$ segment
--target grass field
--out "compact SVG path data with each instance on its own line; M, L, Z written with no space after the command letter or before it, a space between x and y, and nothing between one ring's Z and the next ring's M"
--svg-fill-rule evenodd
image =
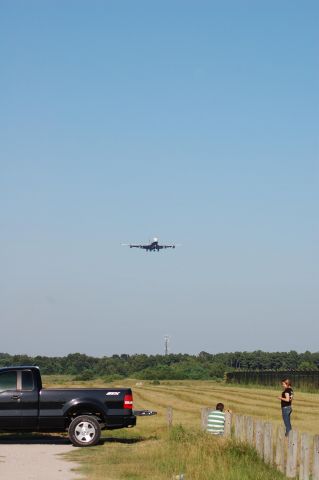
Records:
M136 385L136 381L130 380L121 383L126 386L131 386L134 394L134 409L155 409L159 415L152 417L138 418L138 424L133 430L103 431L104 441L103 445L87 449L78 449L71 455L73 459L81 462L84 478L92 480L108 479L113 480L124 479L137 480L152 479L157 480L174 478L178 473L184 473L186 480L272 480L283 478L280 474L263 464L249 448L221 439L213 438L200 432L200 409L205 406L213 406L220 400L235 413L250 415L271 421L275 424L281 424L279 395L280 390L244 388L205 381L180 381L163 382L159 385L154 385L148 382ZM292 422L294 428L314 434L319 433L319 394L295 392ZM44 379L46 385L77 386L106 386L105 382L98 381L90 382L72 382L67 378L48 378ZM169 433L166 424L166 406L173 407L173 418L174 428ZM122 386L116 382L112 386Z

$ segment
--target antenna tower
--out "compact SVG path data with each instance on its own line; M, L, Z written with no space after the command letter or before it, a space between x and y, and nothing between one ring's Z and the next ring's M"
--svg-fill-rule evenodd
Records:
M168 346L170 338L168 335L166 335L164 336L165 346L165 355L168 355L169 351Z

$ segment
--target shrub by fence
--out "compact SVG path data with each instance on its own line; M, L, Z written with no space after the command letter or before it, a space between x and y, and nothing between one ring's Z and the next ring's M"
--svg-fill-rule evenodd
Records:
M283 378L291 378L294 388L302 389L310 391L318 391L319 387L319 370L315 371L268 371L262 370L262 371L240 370L242 371L227 372L225 375L226 383L233 383L247 385L251 384L254 385L277 386Z

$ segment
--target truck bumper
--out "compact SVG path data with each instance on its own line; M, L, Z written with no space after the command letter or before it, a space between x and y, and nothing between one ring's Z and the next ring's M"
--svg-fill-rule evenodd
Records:
M121 428L132 427L136 425L136 417L133 415L129 415L125 416L120 416L122 417L116 416L108 416L106 420L105 427L107 429L117 429Z
M128 427L132 427L136 425L136 418L133 414L132 416L126 417L124 417L124 421L125 425L123 426Z

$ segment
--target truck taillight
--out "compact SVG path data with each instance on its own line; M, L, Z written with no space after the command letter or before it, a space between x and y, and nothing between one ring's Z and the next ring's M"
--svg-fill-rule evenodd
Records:
M124 409L133 409L133 398L132 394L125 394L124 399Z

